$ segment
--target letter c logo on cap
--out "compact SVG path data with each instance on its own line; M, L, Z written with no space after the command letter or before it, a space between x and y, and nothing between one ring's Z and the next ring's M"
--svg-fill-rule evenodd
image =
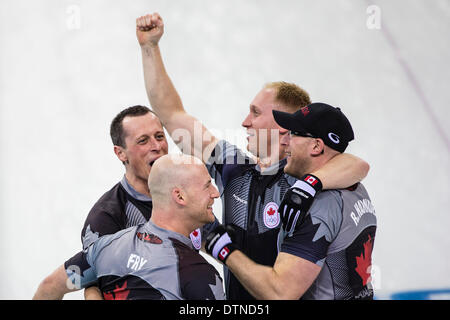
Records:
M330 132L328 135L329 139L336 144L339 144L340 140L339 141L339 136L334 133Z

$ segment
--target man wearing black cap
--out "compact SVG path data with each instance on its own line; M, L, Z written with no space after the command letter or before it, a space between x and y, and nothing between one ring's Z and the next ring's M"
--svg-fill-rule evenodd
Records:
M316 194L320 189L317 179L308 173L318 169L338 154L343 152L354 137L353 131L350 123L340 109L323 103L313 103L292 114L273 110L274 118L279 125L289 131L289 135L285 135L288 157L284 171L301 179L285 194L279 210L282 216L283 227L279 236L279 253L273 267L257 264L245 255L233 244L231 231L222 226L217 227L208 237L206 245L207 251L225 264L251 294L259 299L373 299L373 294L370 273L372 263L371 258L376 229L376 220L375 211L367 192L362 184L358 183L348 189L326 190ZM316 199L308 212L299 212L301 201L310 201L314 195Z

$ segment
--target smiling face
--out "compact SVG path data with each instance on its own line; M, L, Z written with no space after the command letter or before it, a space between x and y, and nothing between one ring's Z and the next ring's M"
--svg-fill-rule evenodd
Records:
M304 137L300 137L288 134L282 138L282 144L286 146L287 163L284 168L284 172L288 174L297 178L301 177L305 174L309 172L312 162L311 154L314 147L315 138Z
M161 227L178 232L188 237L190 233L208 223L215 222L215 217L213 211L214 200L220 196L219 192L212 182L206 167L201 160L192 156L172 154L163 156L155 162L148 179L148 186L151 192L153 202L152 217L152 221Z
M123 119L122 124L124 135L124 141L125 147L115 146L116 153L121 161L125 163L127 179L134 181L138 180L141 181L146 185L147 181L153 162L160 157L168 153L168 145L161 122L153 113L149 113L139 116L127 116Z
M213 211L214 200L220 196L220 195L217 189L213 184L210 176L205 166L203 164L199 165L194 165L196 168L191 168L192 172L190 175L189 187L185 189L189 210L189 215L192 220L197 222L201 225L208 223L214 222L215 219Z
M241 125L246 128L248 136L247 139L248 141L247 150L259 158L273 157L277 151L280 159L284 158L284 147L281 147L280 142L281 137L288 132L286 130L281 128L274 120L272 112L273 109L284 111L284 109L280 104L275 101L276 94L276 90L272 88L263 88L256 96L251 103L249 113Z

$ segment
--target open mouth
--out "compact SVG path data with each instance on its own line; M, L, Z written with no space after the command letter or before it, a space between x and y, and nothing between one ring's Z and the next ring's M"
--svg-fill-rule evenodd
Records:
M154 164L160 157L158 157L149 162L149 166L152 167Z
M164 155L165 154L161 154L157 155L152 155L156 157L148 163L150 167L152 167L156 161Z

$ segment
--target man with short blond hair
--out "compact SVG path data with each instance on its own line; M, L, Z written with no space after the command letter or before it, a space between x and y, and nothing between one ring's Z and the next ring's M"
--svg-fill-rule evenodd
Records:
M298 110L299 106L305 106L311 103L310 96L306 91L295 84L282 81L275 82L270 82L265 84L263 88L271 88L275 90L275 101L280 103L288 109L286 110L294 112Z
M370 271L372 263L372 253L377 225L375 211L365 187L360 182L348 188L321 191L317 189L317 179L307 173L317 170L342 153L354 138L352 126L340 109L323 103L313 103L292 114L273 110L275 121L290 132L283 139L287 145L288 158L284 171L300 179L284 196L280 209L286 218L279 236L279 251L274 265L263 265L248 257L234 242L232 234L223 226L216 227L208 236L205 247L210 254L225 264L251 294L258 299L315 299L319 300L346 299L373 299ZM304 201L310 201L311 196L316 198L308 210L291 210L297 207ZM291 221L289 229L285 227Z
M203 124L191 115L187 113L179 96L165 69L160 50L159 42L164 32L164 23L158 12L136 18L136 35L141 48L145 85L150 103L171 136L183 152L197 156L205 162L220 191L223 205L222 223L235 227L236 233L236 242L247 255L259 263L272 266L277 256L277 238L281 225L280 215L278 209L284 194L296 182L295 178L284 173L283 169L286 163L286 146L281 140L288 132L276 123L272 114L272 110L289 111L294 107L291 103L299 103L298 109L308 104L308 96L303 90L292 84L281 83L273 83L262 88L250 103L249 112L242 123L247 132L248 145L247 150L254 155L256 159L250 157L229 142L216 138ZM367 162L348 154L341 154L312 174L321 180L324 189L349 186L365 177L369 169ZM224 274L228 299L250 299L254 298L226 268ZM299 98L292 99L286 92L298 92ZM213 106L205 106L207 112L215 112ZM281 95L285 97L285 101L280 100ZM180 131L188 134L179 135Z

